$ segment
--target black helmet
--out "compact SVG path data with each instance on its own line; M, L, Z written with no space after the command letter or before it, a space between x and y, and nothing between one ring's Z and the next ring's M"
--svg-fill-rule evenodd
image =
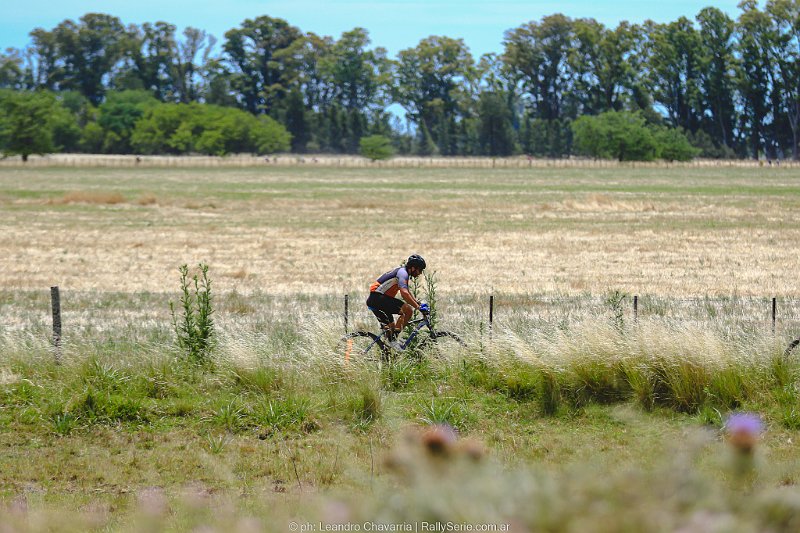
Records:
M407 259L405 267L417 267L421 270L424 270L426 268L426 264L425 260L421 256L417 254L413 254Z

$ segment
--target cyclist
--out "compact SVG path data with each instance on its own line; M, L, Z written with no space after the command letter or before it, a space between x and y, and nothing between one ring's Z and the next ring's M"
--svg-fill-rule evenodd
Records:
M407 258L405 264L381 275L370 287L370 293L366 303L375 315L384 329L388 331L391 336L401 331L411 318L414 309L420 310L425 315L429 310L427 304L418 302L408 289L408 282L410 277L415 278L421 274L426 267L426 262L420 255L414 254ZM399 292L405 302L393 297ZM393 315L399 315L396 321L393 321Z

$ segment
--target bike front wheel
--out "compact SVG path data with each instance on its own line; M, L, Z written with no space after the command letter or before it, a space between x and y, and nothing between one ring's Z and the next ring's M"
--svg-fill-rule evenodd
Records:
M446 331L437 331L431 333L429 337L425 338L419 345L420 350L435 352L440 355L445 356L450 353L466 346L466 344L459 336L454 333Z
M800 346L800 338L793 340L786 349L784 353L785 356L789 356L795 349L799 344Z

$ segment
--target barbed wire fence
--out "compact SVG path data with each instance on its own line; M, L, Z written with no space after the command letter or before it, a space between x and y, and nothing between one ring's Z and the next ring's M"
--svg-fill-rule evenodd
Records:
M483 324L488 328L525 324L535 327L539 325L565 325L600 316L618 319L629 325L639 322L664 320L674 324L702 326L712 324L738 330L769 333L781 336L800 337L800 297L729 296L676 297L657 295L609 294L604 296L588 295L544 296L488 295L479 302L456 298L442 300L441 304L447 314L456 313L470 323ZM347 331L357 324L369 324L375 320L359 296L345 295L342 321Z
M712 327L717 331L745 332L761 335L771 334L780 339L800 338L800 297L766 296L703 296L697 297L609 293L605 295L536 295L498 294L441 296L438 302L438 310L447 329L463 326L469 331L491 332L507 328L519 331L541 328L567 328L588 319L606 318L629 327L641 322ZM66 296L56 287L51 287L49 307L45 303L45 291L21 305L21 311L28 319L16 319L16 325L0 324L0 331L32 329L42 333L52 325L51 336L55 357L59 360L62 340L74 335L84 336L91 333L113 336L121 321L132 328L135 324L169 330L169 325L164 321L169 295L146 295L139 307L136 295L128 295L123 305L111 305L107 302L93 302L96 295L67 292ZM250 297L218 295L216 315L223 323L236 324L242 320L258 330L278 319L298 320L305 316L332 324L343 333L359 329L376 330L378 322L365 304L367 293L357 293L296 298L288 295L281 298L265 294ZM12 322L15 297L3 299L3 315ZM38 314L31 314L32 306L40 310ZM62 311L67 312L67 320L62 320ZM34 323L26 324L34 316Z

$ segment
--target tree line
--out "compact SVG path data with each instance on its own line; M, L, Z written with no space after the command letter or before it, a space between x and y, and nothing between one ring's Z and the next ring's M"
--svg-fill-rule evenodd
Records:
M672 22L633 24L623 21L612 29L592 19L550 15L505 31L502 53L474 57L461 39L433 35L391 57L380 47L373 47L367 30L358 27L335 38L303 31L280 18L259 15L226 32L221 42L202 30L188 28L178 35L175 25L164 22L125 25L116 16L88 13L76 21L66 19L51 30L34 28L29 47L0 52L0 146L39 144L52 150L116 153L268 153L272 151L358 153L363 137L388 137L395 152L424 155L528 155L555 157L583 154L597 157L686 159L695 155L720 158L800 158L800 0L768 0L762 9L756 0L743 0L736 19L713 7L704 8L692 19L682 17ZM393 105L403 106L404 118L387 110ZM37 123L47 138L35 140Z

